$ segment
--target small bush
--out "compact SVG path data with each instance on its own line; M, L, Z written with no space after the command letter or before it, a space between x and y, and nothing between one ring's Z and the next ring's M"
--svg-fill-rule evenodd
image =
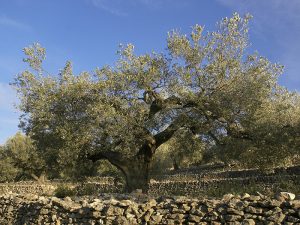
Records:
M59 185L54 192L54 195L59 198L63 198L68 196L71 197L69 196L74 196L75 194L75 190L74 190L66 185Z

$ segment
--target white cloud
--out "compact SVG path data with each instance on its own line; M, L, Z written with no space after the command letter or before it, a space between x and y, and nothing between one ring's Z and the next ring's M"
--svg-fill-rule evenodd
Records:
M8 17L5 15L1 15L0 18L0 26L4 26L9 27L16 28L16 29L28 31L32 29L31 28L30 26L26 24L13 19Z

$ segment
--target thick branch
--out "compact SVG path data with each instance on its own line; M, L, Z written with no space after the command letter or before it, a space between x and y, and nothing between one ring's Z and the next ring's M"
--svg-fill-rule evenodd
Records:
M171 96L171 97L165 99L161 98L158 93L156 93L153 91L146 91L144 94L144 98L143 100L148 104L150 104L149 118L151 118L157 113L163 109L168 107L177 105L177 106L182 104L181 101L181 99L175 96Z
M97 160L105 159L109 161L112 164L118 168L122 170L124 170L126 166L126 164L124 158L123 158L121 153L112 151L104 151L102 152L100 151L93 154L90 154L86 157L90 160L94 162L99 161Z

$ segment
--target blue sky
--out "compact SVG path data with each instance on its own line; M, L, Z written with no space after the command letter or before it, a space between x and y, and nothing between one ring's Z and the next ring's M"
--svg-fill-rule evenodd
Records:
M173 29L178 29L184 33L188 33L192 25L196 24L205 25L205 30L213 30L217 21L224 17L230 17L234 11L243 15L248 12L254 16L250 26L250 34L251 50L256 50L262 55L274 62L278 62L286 66L284 74L280 79L280 83L290 89L300 91L300 0L174 0L1 0L0 5L0 144L4 143L6 139L16 133L19 114L13 105L17 100L15 93L8 84L13 81L14 76L27 67L22 61L23 56L22 48L36 42L41 43L47 50L47 58L45 62L45 69L51 73L55 74L63 67L66 60L72 60L75 72L86 71L91 71L106 64L112 64L116 59L116 51L119 43L134 43L137 54L151 51L162 52L166 46L167 32Z

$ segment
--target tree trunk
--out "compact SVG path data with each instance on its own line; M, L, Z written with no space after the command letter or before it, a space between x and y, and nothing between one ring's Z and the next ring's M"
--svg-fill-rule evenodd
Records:
M174 171L175 171L179 170L179 166L177 162L176 163L176 159L173 159L173 167Z
M177 119L163 131L153 136L153 135L148 131L143 144L135 156L128 157L124 156L121 152L115 152L110 150L117 146L118 146L119 142L114 146L107 147L108 151L103 151L103 149L99 149L100 151L90 155L88 153L87 158L94 162L103 159L107 159L110 163L118 168L124 174L126 181L126 188L129 193L137 189L142 189L143 193L148 193L149 177L149 171L153 156L157 148L168 141L174 134L178 129L182 127L184 121L185 115Z
M150 163L147 163L142 160L135 159L129 161L127 166L126 167L123 171L126 181L126 190L127 192L131 192L137 189L142 189L142 193L147 193L149 185L149 171Z

